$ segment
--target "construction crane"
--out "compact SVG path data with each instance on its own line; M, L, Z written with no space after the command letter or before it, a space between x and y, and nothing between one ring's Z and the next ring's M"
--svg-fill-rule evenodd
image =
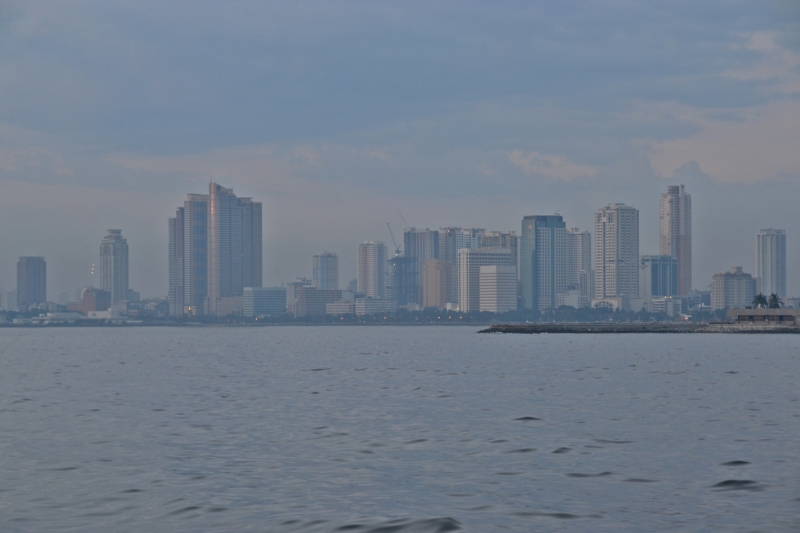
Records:
M387 221L387 226L390 232L390 235L395 246L395 256L399 256L400 254L400 248L397 243L393 235L390 224Z

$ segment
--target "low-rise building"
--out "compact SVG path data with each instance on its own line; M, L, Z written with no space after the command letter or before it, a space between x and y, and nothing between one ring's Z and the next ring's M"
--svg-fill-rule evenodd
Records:
M355 313L360 316L374 314L386 314L395 313L397 309L396 303L392 300L379 298L357 298L355 302Z
M738 308L744 308L751 305L756 294L756 280L749 274L743 272L742 267L732 267L730 272L714 274L712 278L712 285L711 306L713 309Z
M283 287L245 287L243 290L243 315L246 317L269 316L274 316L281 315L286 313L287 288Z

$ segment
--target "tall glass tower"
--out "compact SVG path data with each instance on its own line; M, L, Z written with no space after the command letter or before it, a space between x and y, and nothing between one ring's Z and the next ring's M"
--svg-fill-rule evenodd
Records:
M659 254L675 257L678 261L678 294L688 294L692 289L692 247L691 196L684 191L684 185L678 186L669 186L667 193L661 195L660 202L660 231Z
M128 247L127 240L123 238L119 229L108 229L107 234L100 243L100 270L102 289L110 293L111 297L111 303L117 303L127 299L129 286L128 263Z

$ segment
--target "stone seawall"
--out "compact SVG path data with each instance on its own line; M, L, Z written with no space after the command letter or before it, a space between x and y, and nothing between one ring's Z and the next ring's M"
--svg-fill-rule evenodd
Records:
M725 323L699 324L691 323L655 323L651 324L643 323L529 323L525 324L496 324L478 332L481 333L509 333L530 334L553 333L582 333L587 334L618 333L784 333L800 333L800 326L756 326L748 324L744 325Z

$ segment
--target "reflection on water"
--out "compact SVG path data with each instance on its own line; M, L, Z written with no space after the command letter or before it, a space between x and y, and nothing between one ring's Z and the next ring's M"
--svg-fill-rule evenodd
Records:
M276 327L272 328L0 329L0 531L36 532L45 530L104 531L446 532L451 531L795 531L800 515L799 339L794 336L651 335L475 335L473 329L449 327Z

